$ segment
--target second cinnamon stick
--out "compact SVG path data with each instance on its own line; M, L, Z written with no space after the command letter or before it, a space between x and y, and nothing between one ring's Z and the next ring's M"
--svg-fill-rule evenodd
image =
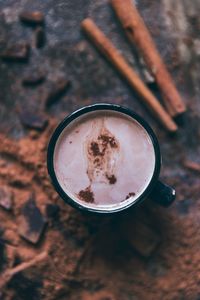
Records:
M111 0L111 3L126 33L130 41L133 42L136 47L138 47L150 72L151 72L157 83L163 96L163 100L164 104L170 115L174 117L185 112L186 108L180 96L164 63L147 28L136 7L131 0Z
M124 77L129 83L132 88L137 91L143 101L168 131L173 132L177 131L177 126L172 119L159 102L147 87L129 65L123 57L111 42L95 24L89 17L82 22L82 28L90 38L105 57L111 62Z

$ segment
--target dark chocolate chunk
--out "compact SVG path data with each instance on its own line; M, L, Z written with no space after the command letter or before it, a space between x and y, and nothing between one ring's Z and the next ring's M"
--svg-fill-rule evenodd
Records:
M0 188L0 206L7 210L10 210L12 208L13 200L13 193L11 189L5 186Z
M32 195L22 208L21 215L19 223L19 233L23 238L32 243L35 244L39 241L44 230L46 224L46 220L37 206L33 195Z
M23 62L27 61L29 57L30 47L28 43L23 42L23 43L14 44L9 46L0 54L1 58L7 61L16 61Z
M31 86L41 84L45 79L45 72L41 70L31 70L25 74L23 79L22 80L22 84L25 86Z
M66 79L61 79L56 82L55 82L47 95L45 101L46 107L47 107L59 100L59 98L63 95L70 85L70 81Z
M33 129L40 131L44 130L48 124L48 120L46 116L42 113L38 113L31 111L27 109L24 109L19 112L19 117L22 124L24 126L28 128Z
M123 230L124 236L130 244L141 256L146 257L150 257L158 247L159 243L160 245L161 239L160 234L150 225L145 223L142 219L137 219L135 218L134 222L131 223L134 229L133 231L129 231L130 224L128 223L125 225Z
M44 14L42 12L38 11L24 11L20 13L19 17L21 21L30 25L36 25L40 24L40 25L44 23Z
M44 46L45 45L46 37L45 33L44 28L40 26L41 27L37 27L35 31L35 44L37 48L40 48Z

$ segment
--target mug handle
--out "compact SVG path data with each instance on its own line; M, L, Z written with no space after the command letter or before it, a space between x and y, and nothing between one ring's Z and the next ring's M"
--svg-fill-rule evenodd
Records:
M162 206L167 207L171 205L174 202L176 195L175 189L165 184L158 180L155 186L151 192L149 198L158 204Z

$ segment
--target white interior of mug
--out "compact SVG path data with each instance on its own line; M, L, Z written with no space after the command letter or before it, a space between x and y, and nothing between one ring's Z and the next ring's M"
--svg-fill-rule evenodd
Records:
M99 110L86 113L76 118L64 128L57 140L54 151L54 169L57 180L63 191L74 201L85 208L104 211L113 211L130 205L136 202L148 187L153 176L156 162L154 145L151 138L146 130L138 121L127 115L121 112L108 110ZM92 146L92 142L96 147L96 153ZM107 136L103 140L99 137Z

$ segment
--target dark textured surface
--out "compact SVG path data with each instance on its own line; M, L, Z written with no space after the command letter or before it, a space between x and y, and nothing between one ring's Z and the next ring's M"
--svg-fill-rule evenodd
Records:
M15 188L15 202L13 215L1 210L1 226L5 231L5 237L18 247L21 258L26 259L45 247L50 251L51 261L43 270L37 266L27 273L23 286L24 275L16 279L5 292L5 299L87 299L120 299L127 300L176 299L197 300L200 296L200 253L200 221L199 204L200 184L199 175L184 168L182 160L186 158L200 163L200 106L199 101L200 71L200 43L199 32L200 26L198 13L200 6L200 1L178 0L143 0L137 1L138 7L152 33L158 47L188 108L183 124L174 138L170 137L150 115L133 92L109 64L96 51L80 30L80 22L89 15L111 39L144 79L143 68L138 61L138 54L128 43L108 1L104 0L43 1L35 0L0 0L0 52L11 44L25 41L31 44L30 58L28 63L0 62L0 130L3 135L1 147L5 136L9 136L11 142L3 146L0 152L1 168L0 177L2 182ZM116 229L124 221L124 216L105 220L82 215L65 205L48 186L46 174L42 173L40 164L45 167L45 153L46 145L38 135L23 127L20 122L19 111L25 108L29 111L46 113L50 122L60 121L65 115L82 106L97 102L108 102L126 105L142 115L152 126L159 138L163 159L162 178L177 189L177 201L168 209L153 207L149 204L145 208L145 216L139 209L136 213L138 218L157 230L161 239L159 246L147 260L138 255L137 245L142 248L143 233L137 232L136 238L139 242L132 242L133 250L122 231L132 231L133 221L132 211L129 212L128 222L120 232ZM17 217L24 200L32 189L38 193L38 204L43 212L47 204L56 203L61 207L60 216L49 220L47 233L37 248L33 248L18 238L17 234L11 235L10 231L16 233ZM35 48L35 29L21 23L18 18L21 10L41 10L45 16L46 43L41 49ZM46 109L44 103L49 92L58 80L63 78L71 79L72 85L56 102ZM39 68L46 73L46 80L36 87L23 87L22 81L26 73ZM38 278L40 282L36 284L40 289L31 298L30 293L31 286L29 278ZM12 265L12 255L9 254L4 268ZM44 133L48 140L53 127ZM47 278L44 285L41 277ZM151 85L154 91L159 94L156 88ZM26 250L30 254L23 256Z

